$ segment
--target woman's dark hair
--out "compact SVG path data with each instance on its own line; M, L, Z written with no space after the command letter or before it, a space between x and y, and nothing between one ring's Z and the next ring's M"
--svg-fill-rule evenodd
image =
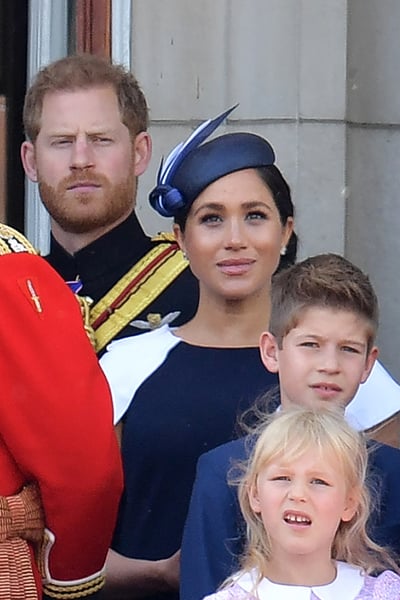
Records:
M294 207L291 195L291 191L289 186L279 169L273 164L268 166L256 168L257 173L264 183L267 185L271 192L279 213L282 225L286 225L287 221L289 217L294 217ZM293 230L286 249L286 254L281 256L277 271L287 267L295 263L297 255L297 246L298 240L297 235Z

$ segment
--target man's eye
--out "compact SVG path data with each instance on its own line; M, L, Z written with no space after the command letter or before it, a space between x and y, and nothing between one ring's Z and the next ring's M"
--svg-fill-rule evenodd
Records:
M93 138L94 143L107 144L112 142L112 139L107 137L101 136L97 136Z
M68 139L56 139L58 140L54 140L52 143L53 146L63 146L68 145L72 143L72 140Z

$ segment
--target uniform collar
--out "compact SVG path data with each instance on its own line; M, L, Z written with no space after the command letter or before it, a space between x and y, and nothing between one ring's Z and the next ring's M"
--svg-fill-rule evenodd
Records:
M69 253L51 236L50 254L46 257L52 266L61 274L64 279L74 279L78 274L84 282L96 280L104 274L114 269L120 269L121 265L132 264L138 261L151 246L150 240L144 232L134 212L127 219L110 231L74 254Z

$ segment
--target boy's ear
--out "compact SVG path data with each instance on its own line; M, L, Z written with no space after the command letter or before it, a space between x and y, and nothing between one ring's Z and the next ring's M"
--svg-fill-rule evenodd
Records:
M276 339L274 335L267 331L262 333L260 339L259 344L259 348L262 361L264 365L269 371L273 373L277 373L279 369L278 360L278 344Z
M365 368L363 374L362 373L361 383L364 383L368 378L377 359L379 352L378 348L374 345L369 352L366 359Z

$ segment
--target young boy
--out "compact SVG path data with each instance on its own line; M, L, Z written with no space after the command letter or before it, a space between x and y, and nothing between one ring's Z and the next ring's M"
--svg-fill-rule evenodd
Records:
M368 278L354 265L340 256L328 254L310 258L289 268L275 276L272 288L272 306L269 332L265 332L260 338L260 350L263 362L268 370L279 373L281 406L285 407L294 404L313 406L334 403L345 409L355 395L360 384L366 380L379 352L374 344L378 322L378 305L376 296ZM215 591L225 578L236 570L244 539L243 524L234 487L228 485L229 474L235 461L246 458L248 448L243 438L221 446L200 457L182 544L181 559L181 600L198 600ZM375 541L391 547L397 554L400 549L400 449L378 444L370 459L371 476L379 480L381 485L377 502L379 510L374 513L370 523L370 534ZM348 416L354 426L358 425L354 417Z

